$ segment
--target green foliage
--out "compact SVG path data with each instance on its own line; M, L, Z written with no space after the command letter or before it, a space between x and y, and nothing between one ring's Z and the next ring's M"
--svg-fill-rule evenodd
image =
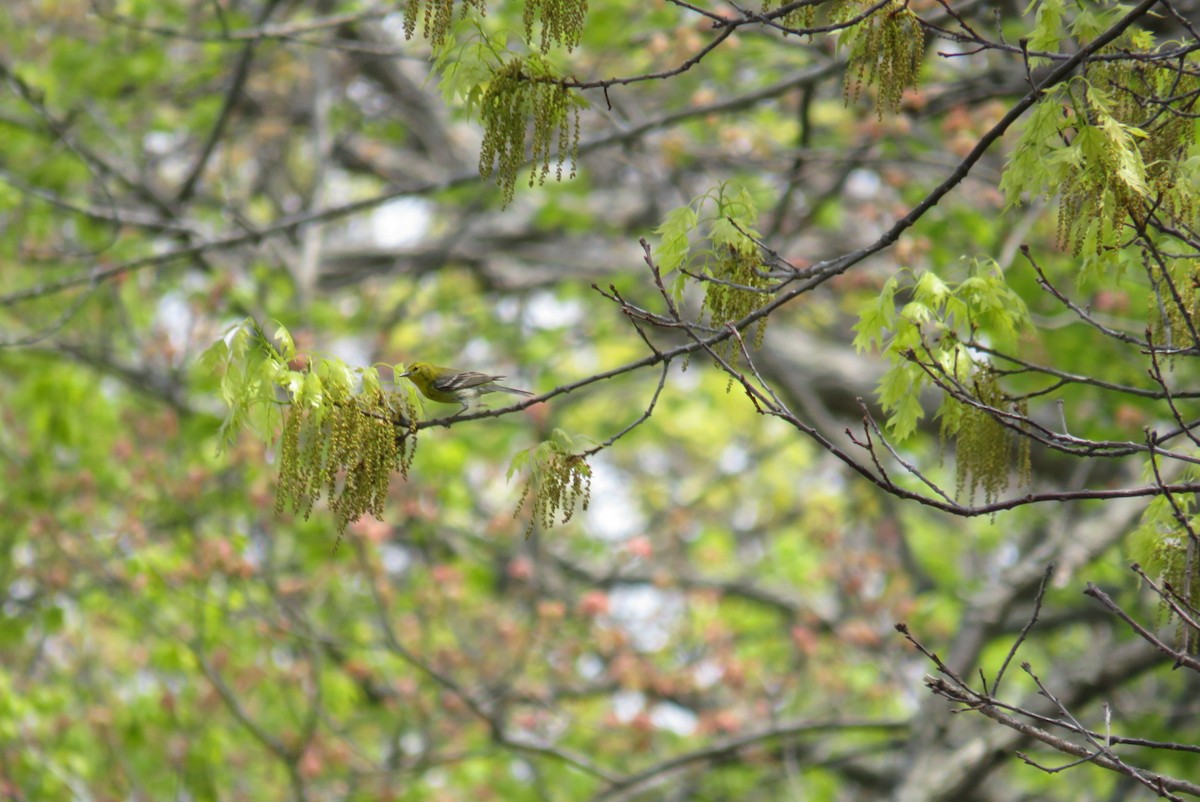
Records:
M288 372L286 362L295 358L294 344L282 325L275 325L280 335L278 347L271 343L266 334L254 321L246 320L236 325L221 339L215 342L201 358L202 368L220 378L220 395L228 410L219 430L225 448L233 443L242 429L249 428L261 439L272 438L280 420L277 390L281 386L298 393L303 383L299 376Z
M1034 20L1034 30L1028 38L1028 46L1031 51L1040 52L1056 52L1064 33L1063 21L1065 15L1064 0L1031 0L1024 13L1026 17L1036 4L1037 8ZM1030 61L1032 66L1040 66L1046 62L1045 58L1033 57Z
M456 0L407 0L404 11L403 27L406 38L411 39L415 32L419 20L423 20L422 29L423 36L436 46L444 42L454 21L454 7ZM472 9L481 16L486 13L486 0L461 0L460 17L465 17Z
M569 523L579 506L586 512L590 503L592 471L585 455L577 452L578 444L565 432L556 428L550 439L514 455L507 474L509 479L519 471L528 469L529 477L523 489L513 517L517 517L527 502L531 503L530 520L525 533L527 538L537 524L545 528L552 528L561 514L561 524Z
M460 103L467 115L477 113L487 84L496 72L506 51L503 41L490 35L474 20L462 23L469 28L471 34L458 37L449 37L433 47L432 70L437 76L444 100L448 103Z
M571 50L579 44L588 8L588 0L524 0L524 14L523 18L526 42L534 42L533 31L535 18L541 20L541 32L539 46L542 53L548 52L551 42L556 42Z
M970 276L956 285L947 283L930 271L923 272L903 288L895 277L887 281L878 296L861 307L853 345L860 351L872 348L885 352L892 364L879 383L880 401L888 415L888 428L896 439L902 441L912 434L923 415L918 393L933 381L917 361L924 362L947 382L965 385L982 362L969 347L979 337L995 345L1011 344L1032 325L1024 301L1015 293L994 264L976 264ZM939 414L946 419L955 421L956 408L948 395ZM904 290L910 299L897 310L897 295ZM952 421L948 430L944 422L943 432L958 431Z
M1196 186L1196 166L1200 159L1195 147L1197 139L1196 111L1200 106L1200 76L1193 71L1182 75L1151 60L1124 64L1101 62L1089 66L1087 74L1089 81L1088 99L1094 117L1102 122L1114 144L1111 159L1117 182L1134 198L1129 212L1137 222L1143 216L1137 201L1143 198L1153 199L1156 214L1165 215L1178 225L1191 226L1198 221L1196 200L1189 188ZM1157 50L1148 34L1133 39L1125 46L1149 52Z
M1142 130L1120 123L1108 111L1107 92L1089 84L1085 92L1088 124L1080 123L1081 117L1075 116L1076 128L1075 137L1069 146L1058 149L1050 155L1050 162L1064 164L1058 224L1060 244L1078 255L1087 244L1096 253L1115 246L1124 221L1129 213L1139 214L1141 201L1148 196L1144 163L1135 141L1147 137Z
M924 54L924 31L905 0L892 0L888 4L870 15L863 21L844 30L839 37L839 45L847 48L849 61L844 84L844 100L847 105L857 100L864 86L874 86L877 91L876 113L881 120L885 109L897 112L905 89L916 87ZM838 4L834 17L840 21L852 19L874 4L869 0Z
M726 184L697 198L691 204L672 210L656 230L659 238L655 254L659 269L664 272L679 270L680 275L674 286L677 297L682 290L690 269L699 269L698 279L705 292L701 314L713 328L723 328L753 314L768 304L772 297L772 281L764 266L757 241L759 235L755 228L758 214L753 198L744 187ZM740 350L736 340L727 338L717 346L724 355L736 361ZM756 323L753 347L759 347L765 334L766 320L763 316ZM704 228L700 245L694 247L690 240L694 230Z
M751 315L766 305L772 296L769 290L772 282L764 269L756 240L760 237L754 227L757 220L757 211L750 195L743 187L732 193L727 192L728 187L722 187L716 197L716 212L708 233L711 250L706 252L705 273L715 280L704 283L705 293L702 311L714 327L724 326ZM766 320L763 316L755 326L754 348L760 346L765 333ZM735 341L727 340L721 344L728 354L736 355L738 351Z
M1185 176L1193 178L1198 78L1193 74L1182 76L1149 58L1135 62L1100 61L1090 64L1084 76L1048 92L1035 107L1007 166L1001 184L1010 205L1019 201L1023 193L1059 197L1058 237L1061 245L1076 254L1111 252L1120 246L1127 225L1140 227L1146 202L1181 225L1195 224L1196 208L1193 193L1186 189ZM1139 45L1149 57L1157 51L1148 35L1140 34L1119 46L1105 48L1110 54Z
M1011 411L1027 417L1028 411L1023 403L1015 404L1002 392L997 375L986 364L975 368L974 373L966 383L977 404L948 399L943 409L941 433L943 441L956 437L956 496L970 500L978 489L983 489L985 503L993 503L1010 484L1010 472L1015 469L1021 481L1028 482L1030 475L1030 440L1003 424L994 410L1005 412Z
M1197 542L1196 500L1194 496L1181 494L1171 499L1164 496L1156 497L1148 504L1139 524L1129 538L1129 551L1134 560L1142 565L1147 574L1169 585L1171 590L1186 604L1194 609L1200 601L1200 549ZM1159 619L1176 621L1177 647L1193 653L1200 652L1200 643L1195 632L1177 618L1165 598L1159 598ZM1194 480L1197 472L1193 467L1186 471L1186 479Z
M654 254L659 267L665 274L674 271L684 264L690 249L690 235L699 223L699 217L695 208L691 204L673 209L655 231L659 238Z
M799 29L813 26L817 4L812 4L792 9L774 20L779 24L787 27ZM791 4L791 0L763 0L761 11L765 14Z
M274 324L273 340L254 321L244 321L211 347L202 360L211 369L222 374L221 393L229 411L221 429L229 446L241 428L249 426L263 440L273 440L285 402L291 407L282 426L278 493L275 504L277 515L290 503L307 520L317 499L324 491L336 523L339 540L347 525L369 512L380 519L393 472L406 476L416 447L415 411L408 392L383 391L376 368L352 369L339 359L308 359L302 370L288 367L298 360L291 334L280 324Z
M550 171L551 153L557 151L556 179L562 181L564 164L570 159L570 178L575 176L580 133L579 113L585 101L575 91L564 86L550 63L535 52L525 57L513 57L495 72L480 100L480 119L484 129L479 162L480 175L485 178L495 175L505 206L513 200L517 175L526 158L527 128L532 120L532 159L529 181L530 186L544 182Z
M1023 194L1054 194L1062 180L1062 160L1047 164L1049 157L1062 142L1063 134L1070 126L1064 103L1065 89L1058 87L1045 93L1030 113L1021 136L1012 151L1000 183L1000 189L1004 192L1007 204L1011 206L1021 203Z
M290 499L294 509L308 519L314 502L324 490L335 518L339 539L347 525L369 512L381 521L392 474L399 471L406 478L416 445L415 417L405 394L379 390L353 395L340 388L326 394L316 373L306 375L305 388L293 404L284 425L280 453L280 472L276 512L281 513Z
M1082 43L1088 43L1114 24L1129 11L1129 6L1119 3L1104 4L1098 3L1076 4L1076 12L1070 20L1069 28L1072 35ZM1149 32L1135 29L1127 35L1131 37L1146 36L1152 38ZM1063 9L1060 5L1056 11L1061 21ZM1134 42L1135 47L1142 47L1141 43Z

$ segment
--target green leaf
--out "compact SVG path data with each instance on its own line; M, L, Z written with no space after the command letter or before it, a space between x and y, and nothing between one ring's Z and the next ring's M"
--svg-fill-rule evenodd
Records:
M280 322L272 320L271 322L275 325L274 339L277 343L278 350L283 360L289 361L295 358L296 352L294 341L290 333Z
M1057 52L1064 34L1063 23L1065 10L1063 0L1033 0L1026 9L1025 14L1036 4L1038 8L1036 15L1034 29L1029 37L1029 49L1035 51ZM1031 66L1040 66L1047 59L1034 57L1030 59Z
M1046 171L1046 160L1067 150L1058 139L1059 132L1065 124L1059 93L1053 90L1038 101L1032 110L1019 140L1004 169L1000 184L1007 206L1011 207L1020 203L1022 194L1026 192L1036 196L1047 194L1057 188L1056 171Z
M377 369L374 366L362 369L361 376L362 393L365 395L371 395L382 391L382 386L381 380Z
M914 288L914 298L921 303L931 307L935 307L943 303L950 294L950 288L943 280L931 271L921 273Z
M303 384L300 392L295 399L295 403L308 406L314 409L321 409L325 403L324 381L314 372L310 371L304 374Z
M350 396L356 383L356 378L354 369L341 359L333 358L328 358L318 361L317 372L322 379L324 392L329 395L331 401L340 401Z
M531 449L524 449L513 455L506 473L506 480L511 480L513 476L525 468L529 463L531 456Z
M881 381L879 391L881 403L890 414L887 426L893 437L898 441L902 441L911 436L924 413L920 403L920 390L927 381L924 371L916 365L906 361L895 366L886 373Z
M697 214L691 206L683 206L671 211L663 222L654 232L659 235L659 241L654 253L655 259L661 271L667 273L676 269L683 263L689 248L689 236L698 223Z
M898 286L897 279L893 276L886 281L878 296L863 304L859 311L859 321L852 327L856 333L853 342L855 349L860 352L873 348L881 349L884 343L885 333L893 327L896 319L896 314L894 297Z

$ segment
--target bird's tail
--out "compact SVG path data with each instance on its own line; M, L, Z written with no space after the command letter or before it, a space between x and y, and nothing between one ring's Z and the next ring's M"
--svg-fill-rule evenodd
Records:
M534 395L534 393L525 390L507 387L499 385L492 385L490 389L494 391L498 391L520 396L526 396L526 397Z

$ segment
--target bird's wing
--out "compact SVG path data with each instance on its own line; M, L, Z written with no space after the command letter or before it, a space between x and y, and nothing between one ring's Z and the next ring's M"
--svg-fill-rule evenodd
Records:
M436 389L449 392L477 387L504 378L503 376L496 376L467 371L454 373L434 380L433 385Z

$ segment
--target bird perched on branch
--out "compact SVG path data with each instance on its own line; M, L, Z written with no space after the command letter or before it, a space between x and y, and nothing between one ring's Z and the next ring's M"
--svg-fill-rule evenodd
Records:
M439 403L458 403L463 405L456 415L466 411L481 396L488 393L501 392L519 396L532 396L531 392L499 385L495 382L506 377L436 366L422 361L417 361L408 365L408 370L396 378L409 378L426 398Z

